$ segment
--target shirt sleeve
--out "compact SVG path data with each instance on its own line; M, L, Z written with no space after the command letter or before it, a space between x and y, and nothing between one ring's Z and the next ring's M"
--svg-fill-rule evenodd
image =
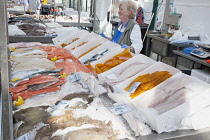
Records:
M135 24L131 32L130 38L131 40L131 46L133 46L135 50L135 54L139 54L143 47L143 45L141 37L141 33L140 26L136 24Z

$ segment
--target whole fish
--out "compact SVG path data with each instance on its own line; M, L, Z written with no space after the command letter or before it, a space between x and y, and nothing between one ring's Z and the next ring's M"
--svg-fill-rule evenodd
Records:
M61 71L65 69L57 69L55 70L46 70L38 72L25 76L25 77L15 81L16 82L10 82L10 83L14 88L19 82L23 81L28 80L31 78L41 75L49 75L60 76L60 74L57 74Z
M97 54L94 55L89 59L84 62L84 64L88 64L86 63L91 62L98 60L99 59L104 55L110 51L107 49L103 51L102 51Z

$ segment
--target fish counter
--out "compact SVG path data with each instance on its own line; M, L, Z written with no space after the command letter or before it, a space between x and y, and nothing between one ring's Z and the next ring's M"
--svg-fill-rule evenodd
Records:
M11 78L9 91L12 97L13 107L13 132L14 138L18 140L27 139L70 139L74 140L83 139L104 139L111 140L128 139L132 140L137 139L181 139L188 134L189 138L205 138L200 134L205 134L207 140L208 135L210 112L210 85L204 82L182 73L177 69L161 62L157 62L147 56L140 54L133 54L127 49L122 49L119 45L104 38L93 32L89 32L75 28L71 28L68 32L62 31L60 36L52 39L53 44L44 44L37 42L11 43L7 45L10 51Z

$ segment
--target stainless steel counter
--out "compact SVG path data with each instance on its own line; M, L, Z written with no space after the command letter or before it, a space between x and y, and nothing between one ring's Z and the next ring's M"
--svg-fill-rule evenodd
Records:
M48 43L52 43L53 41L51 40L57 36L9 36L9 41L10 43L21 42L35 42Z
M0 101L1 108L0 112L1 116L1 123L0 127L1 127L0 135L0 139L3 140L12 140L13 138L13 119L12 112L11 97L9 93L9 80L10 75L8 61L9 52L7 47L8 39L8 33L7 16L6 1L2 0L0 2L0 25L1 23L0 29L1 33L0 34L0 53L1 79L1 96L0 94L1 103Z
M164 57L173 57L174 55L172 51L175 50L177 50L177 46L170 44L170 41L168 41L169 37L170 36L159 34L148 34L147 37L146 54L148 57L150 54L150 52L154 52L155 53L159 56Z
M81 26L88 27L93 27L93 23L90 23L86 22L88 23L84 22L86 23L80 22L81 23L75 22L56 22L59 24L63 26L72 26L77 27L79 23L80 28Z
M175 65L174 67L176 67L178 59L178 57L182 57L194 62L194 63L198 63L202 65L206 66L210 68L210 64L205 61L206 60L210 58L205 59L194 56L193 55L184 53L183 50L173 50L173 53L176 54ZM189 68L192 69L194 68L194 64Z
M209 140L210 138L210 128L205 128L207 129L195 130L178 130L173 132L167 133L158 134L156 133L150 134L152 135L138 137L137 140L168 140L166 139L175 140Z

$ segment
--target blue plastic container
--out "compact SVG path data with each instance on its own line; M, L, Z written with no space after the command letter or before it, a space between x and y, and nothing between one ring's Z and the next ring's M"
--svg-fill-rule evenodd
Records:
M195 47L189 47L184 49L184 53L189 54L191 54L189 53L195 49L197 48Z

